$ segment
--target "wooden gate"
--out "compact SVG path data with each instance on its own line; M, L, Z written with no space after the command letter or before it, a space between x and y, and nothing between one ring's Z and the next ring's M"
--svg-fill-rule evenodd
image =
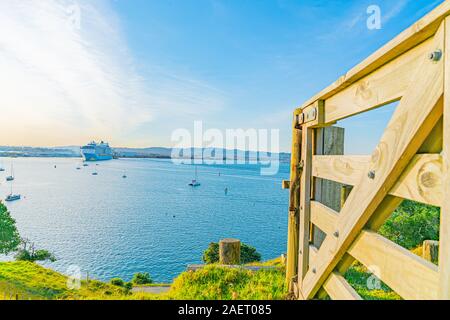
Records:
M300 299L313 299L326 293L333 299L361 299L342 276L355 260L370 268L376 266L376 275L404 299L450 299L450 110L450 12L450 2L446 1L433 11L350 71L335 83L308 101L294 112L290 194L287 278L291 288ZM378 230L404 198L441 207L441 222L439 267L421 258L378 234ZM326 129L341 120L377 108L385 106L396 101L401 101L372 156L322 155L319 137ZM353 186L339 213L317 200L318 183L323 179ZM312 238L316 226L326 234L321 245L315 245Z

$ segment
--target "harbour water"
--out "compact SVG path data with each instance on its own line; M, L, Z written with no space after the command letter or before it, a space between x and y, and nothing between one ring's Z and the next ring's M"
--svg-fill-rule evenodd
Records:
M169 160L131 159L92 163L82 168L80 159L13 158L3 160L7 169L13 161L15 175L14 192L22 194L22 200L6 205L16 221L21 235L35 242L37 247L46 249L55 254L58 260L44 265L65 274L70 266L78 266L83 274L89 273L90 277L103 280L119 277L129 281L135 272L149 272L156 282L169 282L186 268L187 264L200 263L202 254L210 242L216 242L222 238L235 237L257 248L265 260L280 256L286 249L288 192L281 190L281 181L289 176L288 164L281 165L279 173L275 176L260 176L259 166L246 165L220 166L198 166L200 188L187 187L194 174L194 167L190 165L175 165ZM4 181L8 172L0 172L0 195L3 200L10 191L10 184ZM91 175L96 170L99 176ZM128 178L123 178L125 172Z

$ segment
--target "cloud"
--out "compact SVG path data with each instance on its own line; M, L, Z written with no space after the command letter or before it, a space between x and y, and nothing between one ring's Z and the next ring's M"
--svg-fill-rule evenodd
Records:
M147 124L163 114L185 111L197 105L199 111L221 106L221 94L200 81L168 71L155 69L144 77L138 68L123 33L120 20L107 0L22 0L18 1L0 1L0 85L1 89L0 108L3 121L0 127L0 144L39 145L55 145L80 144L93 138L124 142L120 137Z
M382 19L383 23L387 23L388 22L392 19L398 16L404 9L410 1L411 0L399 0L401 1L396 1L394 6L391 7L387 12L382 15Z

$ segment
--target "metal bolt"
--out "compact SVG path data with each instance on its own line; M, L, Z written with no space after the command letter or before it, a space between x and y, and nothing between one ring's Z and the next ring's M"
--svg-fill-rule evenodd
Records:
M300 250L299 253L301 256L303 254L302 250Z
M443 53L442 55L442 50L438 49L440 50L435 50L435 51L429 54L429 60L434 61L432 62L437 62L441 60Z
M372 180L374 180L376 176L376 172L375 171L371 171L368 173L368 177Z
M333 236L334 234L334 237L339 238L340 234L339 235L339 231L335 231L337 232L334 232Z
M316 268L313 268L312 270L313 274L316 274L317 272Z

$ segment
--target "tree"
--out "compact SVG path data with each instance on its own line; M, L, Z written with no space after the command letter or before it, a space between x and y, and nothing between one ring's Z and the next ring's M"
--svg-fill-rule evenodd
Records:
M132 282L133 284L138 285L146 285L154 283L149 273L136 273L133 277Z
M257 252L255 248L245 244L241 242L241 263L246 264L261 261L261 254ZM203 261L207 264L213 264L219 262L219 244L212 242L209 246L205 251L203 255Z
M6 207L0 202L0 254L8 254L12 252L16 251L21 242L20 236L16 226L16 222L11 216Z
M56 259L53 254L46 250L36 250L35 248L35 244L30 241L31 240L25 239L21 239L22 249L18 250L14 258L18 261L27 261L31 262L42 261L46 261L48 260L55 263Z
M421 204L412 201L406 200L402 204L385 223L380 230L380 234L394 242L408 249L413 249L419 246L426 240L439 240L440 212L439 208Z

